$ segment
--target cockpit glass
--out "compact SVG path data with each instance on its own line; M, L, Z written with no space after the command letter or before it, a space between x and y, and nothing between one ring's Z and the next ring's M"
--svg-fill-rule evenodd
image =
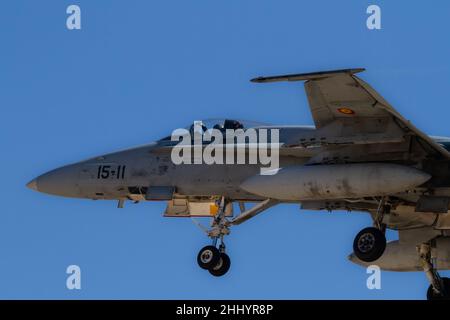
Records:
M450 151L450 139L449 137L431 136L430 136L432 139L443 147L448 151Z
M269 125L266 123L244 120L224 119L205 119L207 120L195 121L196 122L201 122L202 126L208 129L244 129L253 128L261 126L265 126ZM186 129L190 129L195 122L186 127Z
M197 128L201 126L201 131L205 132L206 130L211 129L225 130L230 129L235 129L233 130L242 129L246 129L260 127L269 126L269 124L260 122L244 120L224 119L208 119L204 120L198 121L193 121L190 125L185 127L186 130L191 131L194 129L194 123L197 124ZM171 136L168 136L160 140L161 141L171 140Z

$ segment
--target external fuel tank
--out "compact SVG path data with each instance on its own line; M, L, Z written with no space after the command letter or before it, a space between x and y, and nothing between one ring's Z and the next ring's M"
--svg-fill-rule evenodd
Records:
M269 198L290 201L328 199L357 198L372 196L390 195L416 187L431 179L430 175L415 168L403 165L379 163L363 163L358 164L313 165L299 166L291 166L280 169L272 175L256 175L247 179L241 184L241 188L250 193Z

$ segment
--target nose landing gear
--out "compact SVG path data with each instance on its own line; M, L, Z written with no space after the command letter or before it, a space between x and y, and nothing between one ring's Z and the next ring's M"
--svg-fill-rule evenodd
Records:
M197 257L197 261L200 267L209 271L214 276L219 277L225 275L228 271L231 265L231 261L229 257L225 252L226 247L223 238L230 233L228 226L228 221L225 217L225 211L226 201L223 196L220 201L217 215L214 218L211 229L207 233L208 235L213 241L212 245L206 246L200 250ZM220 246L216 245L220 239Z
M205 247L200 250L197 256L197 261L200 267L209 271L214 276L219 277L224 275L229 271L231 264L230 257L226 254L225 249L224 236L229 235L231 226L240 224L254 217L269 208L279 203L279 201L271 199L265 199L247 210L245 210L245 206L241 205L241 213L237 216L229 220L225 217L225 207L229 202L223 195L218 204L218 211L214 218L210 230L204 228L201 224L197 224L212 240L212 244ZM218 241L221 244L218 246Z

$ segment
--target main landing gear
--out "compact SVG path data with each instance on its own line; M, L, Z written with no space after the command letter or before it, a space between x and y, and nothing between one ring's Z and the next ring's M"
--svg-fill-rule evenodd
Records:
M427 291L427 300L450 300L450 278L440 276L435 267L434 260L431 253L431 245L428 243L424 243L417 247L422 267L430 283L430 285Z
M371 262L376 260L380 258L383 254L385 250L386 246L386 239L385 235L386 225L382 223L384 215L390 212L390 206L386 204L386 199L384 196L380 201L374 221L374 226L366 228L360 231L356 236L353 243L353 250L355 255L362 261L367 262Z

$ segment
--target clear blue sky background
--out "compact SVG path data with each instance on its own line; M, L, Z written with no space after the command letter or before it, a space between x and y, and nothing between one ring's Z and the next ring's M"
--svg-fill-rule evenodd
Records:
M195 258L199 249L210 241L188 220L162 218L164 203L129 204L120 211L114 202L67 199L40 194L24 187L30 179L53 168L100 154L155 140L194 120L213 117L242 118L281 124L313 124L301 83L253 84L247 81L254 76L355 67L368 68L361 76L370 83L407 118L427 133L450 136L449 121L450 47L448 22L450 10L448 1L304 1L213 1L201 0L179 1L10 1L2 1L0 13L0 93L1 119L0 196L0 298L189 298L362 299L423 299L428 284L423 273L382 273L382 290L367 290L365 269L347 261L355 233L371 223L367 214L342 212L334 213L300 211L296 205L281 205L234 229L227 242L233 265L224 278L214 278L197 266ZM82 291L70 291L65 288L66 266L76 264L82 268ZM382 31L369 31L366 27L366 9L369 4L379 4L382 10ZM77 3L82 9L82 31L66 30L66 6Z

